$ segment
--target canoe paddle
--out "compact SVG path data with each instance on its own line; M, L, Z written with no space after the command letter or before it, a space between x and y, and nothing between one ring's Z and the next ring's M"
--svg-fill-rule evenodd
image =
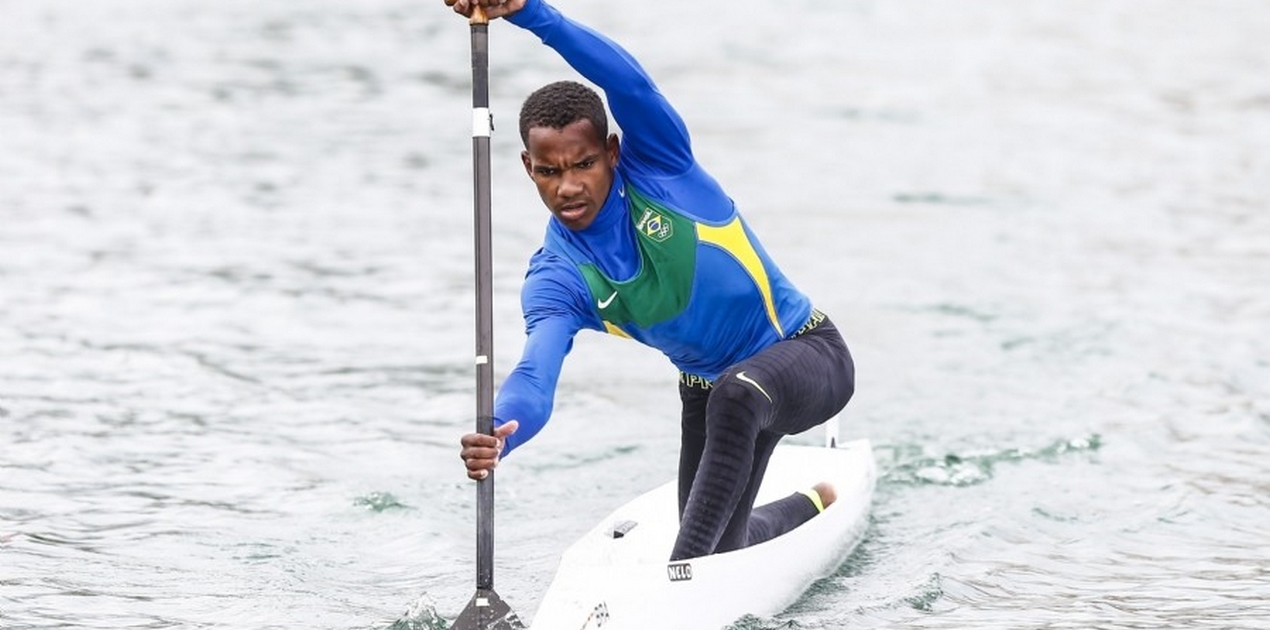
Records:
M473 129L476 297L476 320L477 432L493 434L492 283L491 241L490 142L492 122L489 106L488 54L488 19L481 6L476 6L470 18L473 104ZM451 630L522 630L524 626L514 612L495 592L493 586L494 472L490 470L484 479L477 481L476 592L467 606L451 626ZM456 0L446 0L447 5L453 5Z

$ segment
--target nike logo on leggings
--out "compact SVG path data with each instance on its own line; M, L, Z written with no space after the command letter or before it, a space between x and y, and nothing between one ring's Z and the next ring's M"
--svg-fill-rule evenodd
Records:
M753 386L768 399L769 402L773 402L771 396L764 390L760 384L745 375L744 371L736 373L736 378Z

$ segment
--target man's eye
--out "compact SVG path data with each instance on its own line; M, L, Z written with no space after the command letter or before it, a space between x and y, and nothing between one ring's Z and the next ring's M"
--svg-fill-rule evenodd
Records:
M589 159L584 161L577 164L576 167L579 170L586 170L592 167L596 163L596 159Z

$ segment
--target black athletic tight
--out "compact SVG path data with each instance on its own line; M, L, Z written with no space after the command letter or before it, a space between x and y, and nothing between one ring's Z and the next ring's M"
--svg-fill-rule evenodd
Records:
M805 496L799 493L754 509L753 502L773 449L783 436L805 431L827 420L843 408L854 392L854 364L844 341L832 323L817 311L803 332L729 368L711 386L696 379L681 379L680 392L683 405L679 482L680 530L670 560L679 560L732 550L758 543L791 530L818 513L815 505Z

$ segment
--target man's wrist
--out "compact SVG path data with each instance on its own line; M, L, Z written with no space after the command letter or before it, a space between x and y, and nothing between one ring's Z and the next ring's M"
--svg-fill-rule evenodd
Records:
M518 10L514 13L507 15L504 19L522 28L532 28L535 24L535 19L541 11L542 0L526 0L525 4Z

